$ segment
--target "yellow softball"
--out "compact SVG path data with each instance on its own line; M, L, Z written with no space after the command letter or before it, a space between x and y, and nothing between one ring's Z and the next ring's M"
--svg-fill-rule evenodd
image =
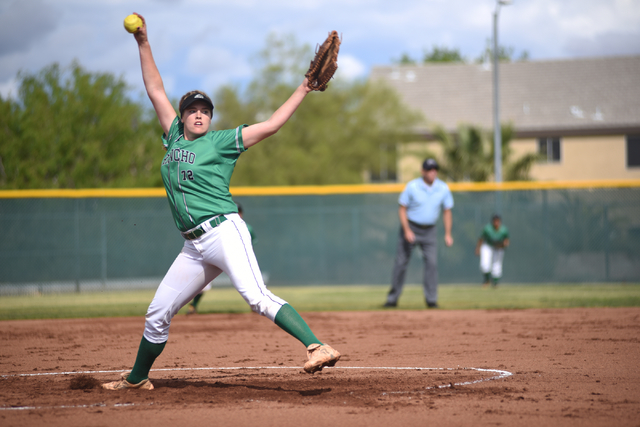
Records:
M142 20L137 15L133 14L131 14L124 19L124 26L126 30L130 33L134 33L138 31L138 27L142 27L143 25Z

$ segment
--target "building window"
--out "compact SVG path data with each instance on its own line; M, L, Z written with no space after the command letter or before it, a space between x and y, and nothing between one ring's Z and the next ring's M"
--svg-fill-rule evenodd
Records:
M626 142L627 163L627 167L640 167L640 135L627 135Z
M549 163L560 162L561 157L560 154L560 137L544 137L538 139L538 152L541 157L541 161Z

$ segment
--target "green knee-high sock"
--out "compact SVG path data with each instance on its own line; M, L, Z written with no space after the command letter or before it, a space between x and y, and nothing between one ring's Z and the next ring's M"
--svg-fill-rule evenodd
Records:
M484 273L484 283L488 283L487 284L490 282L491 274L489 273Z
M166 342L159 344L150 343L143 335L139 348L134 366L127 379L128 382L132 384L136 384L145 379L147 379L151 367L156 359L162 352L166 344Z
M313 333L307 324L292 306L288 304L284 304L278 312L274 320L275 324L288 333L303 343L307 347L312 344L317 343L322 344Z
M191 305L194 307L196 307L202 297L204 293L202 292L198 294L197 294L191 302Z

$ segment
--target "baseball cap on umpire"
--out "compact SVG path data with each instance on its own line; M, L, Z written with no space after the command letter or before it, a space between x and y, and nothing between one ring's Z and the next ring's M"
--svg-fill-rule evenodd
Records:
M215 109L211 101L207 96L200 93L194 93L185 98L180 107L180 115L182 116L183 112L191 105L195 102L200 101L205 103L211 110Z
M429 158L424 161L422 167L425 170L429 170L434 169L439 170L439 166L437 162L433 159Z

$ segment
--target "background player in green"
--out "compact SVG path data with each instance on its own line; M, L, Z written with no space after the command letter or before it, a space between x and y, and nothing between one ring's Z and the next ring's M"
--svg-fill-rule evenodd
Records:
M188 92L179 101L179 116L167 96L148 41L146 23L139 14L143 24L134 35L138 46L144 85L164 133L162 137L163 144L167 152L162 161L161 172L169 204L175 223L185 240L183 248L161 282L145 316L145 327L132 371L123 375L121 380L106 383L101 386L109 390L154 388L148 377L151 367L166 345L172 318L208 284L224 271L229 276L234 286L254 312L266 317L306 346L308 361L303 365L306 372L311 373L333 365L340 359L340 353L317 338L303 319L287 302L271 293L265 286L251 243L249 230L240 216L229 191L229 184L237 159L245 150L277 132L290 118L310 91L306 77L286 101L265 121L249 126L241 125L234 129L210 132L213 104L207 95L199 91Z
M204 295L205 292L211 290L212 286L212 283L208 283L199 294L195 296L193 300L189 303L187 314L196 314L198 311L198 305ZM252 246L255 241L255 234L252 226L245 222L245 224L250 233ZM243 207L240 203L236 203L239 217L244 219L243 211Z
M480 256L480 269L483 275L483 286L487 287L490 284L495 287L498 283L502 275L502 268L505 248L509 246L509 232L506 226L502 224L501 218L498 214L494 214L490 223L486 224L483 229L475 249L476 255Z

